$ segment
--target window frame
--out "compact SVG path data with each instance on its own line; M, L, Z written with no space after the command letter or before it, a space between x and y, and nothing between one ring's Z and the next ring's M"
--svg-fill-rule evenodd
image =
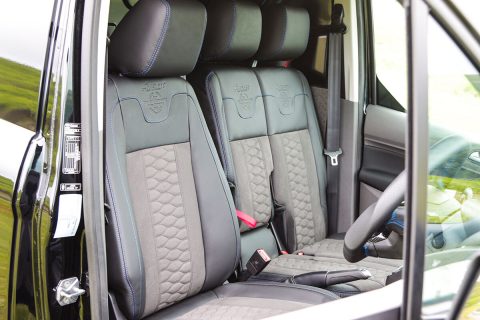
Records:
M54 2L49 16L50 26L48 32L47 43L44 54L44 59L39 80L39 88L36 118L35 131L32 131L32 136L25 150L22 162L19 167L19 171L12 195L12 212L14 216L12 242L10 260L10 268L8 294L8 318L15 318L17 313L18 274L22 273L34 276L30 268L24 268L19 265L20 255L22 251L30 255L29 249L34 247L22 248L21 243L23 239L22 234L22 225L26 223L24 218L21 213L20 200L23 194L28 194L26 187L27 176L36 153L43 148L44 141L42 129L44 125L47 112L51 76L56 40L54 35L57 27L60 16L60 9L62 0L51 0ZM31 225L32 218L27 223ZM35 313L41 311L35 309ZM37 280L35 278L32 282Z
M376 70L375 49L374 18L372 8L372 0L365 0L364 14L366 17L366 27L364 31L367 35L366 42L367 40L366 51L366 60L365 62L368 67L366 69L367 73L366 77L367 91L367 103L369 104L380 105L387 108L406 113L406 106L402 106L378 77ZM385 99L383 99L379 96L380 92L387 96L387 98L393 102L390 103L385 103ZM397 0L398 3L403 6L403 0Z

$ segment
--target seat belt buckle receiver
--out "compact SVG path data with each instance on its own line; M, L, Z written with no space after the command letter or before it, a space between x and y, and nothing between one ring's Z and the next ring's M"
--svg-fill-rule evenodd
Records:
M339 150L332 151L324 150L324 154L330 158L331 167L332 166L338 166L338 158L343 152L341 148L337 149Z
M254 276L258 274L270 263L271 259L264 249L257 249L248 261L246 265L247 271L248 271L250 275Z

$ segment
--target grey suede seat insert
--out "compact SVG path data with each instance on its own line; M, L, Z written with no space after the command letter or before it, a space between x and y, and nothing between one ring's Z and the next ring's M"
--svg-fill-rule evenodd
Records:
M224 1L220 6L211 1L207 3L208 16L207 33L211 36L205 38L201 54L202 66L190 77L197 93L229 183L233 190L236 207L253 217L259 222L254 230L241 223L241 258L243 266L256 248L265 248L273 259L264 272L291 275L315 271L367 268L374 276L368 280L356 281L340 287L341 291L349 293L367 291L385 286L386 277L401 265L402 261L368 258L356 264L351 264L344 259L342 253L343 241L339 239L327 239L326 175L322 141L309 84L301 72L292 68L277 67L255 68L237 66L254 57L260 61L277 61L293 59L301 55L307 46L310 23L307 10L280 5L269 5L262 10L248 1ZM280 255L274 238L268 224L272 216L273 199L286 207L287 250L295 254ZM218 47L229 48L220 54L209 54ZM232 38L213 33L220 28ZM236 42L230 43L230 39L243 39L243 43ZM225 16L231 17L234 22L220 19ZM270 176L273 182L273 195L270 187ZM301 250L305 255L296 255ZM261 41L256 35L262 34Z
M127 14L112 34L109 52L109 76L107 88L106 117L106 196L111 209L107 211L108 222L106 226L109 282L112 310L120 318L137 319L149 317L162 319L177 317L186 319L217 318L262 318L333 300L338 297L328 291L299 286L266 283L236 284L224 284L238 264L240 253L239 228L232 199L227 181L193 89L181 76L191 72L199 55L206 25L206 13L203 5L193 0L140 0Z

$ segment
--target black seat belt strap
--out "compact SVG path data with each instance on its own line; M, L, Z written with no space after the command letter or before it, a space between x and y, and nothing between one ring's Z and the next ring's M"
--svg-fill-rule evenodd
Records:
M285 231L286 229L286 221L285 223L286 216L285 207L277 202L275 198L275 194L273 182L273 172L271 172L269 178L271 198L272 212L269 224L271 230L277 245L280 254L288 254L287 249L282 240L282 239L286 239ZM278 226L279 222L282 226L281 230L279 233ZM274 223L276 219L277 223Z
M326 141L326 146L324 153L327 157L327 192L328 220L329 234L337 233L338 215L338 210L339 172L339 156L343 153L340 147L341 103L340 96L341 80L342 46L343 34L346 29L343 23L343 6L339 4L335 4L332 9L331 26L328 38L328 96L327 105L328 111Z

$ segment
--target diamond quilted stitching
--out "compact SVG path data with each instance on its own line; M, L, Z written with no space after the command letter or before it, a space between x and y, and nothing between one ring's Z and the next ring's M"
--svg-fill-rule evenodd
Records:
M269 307L263 305L265 299L255 301L255 299L247 298L249 303L246 306L245 303L239 304L234 299L226 298L222 298L203 305L180 317L179 319L207 319L212 320L219 319L261 319L277 315L307 306L306 304L295 304L294 306L286 304L282 307L277 306L276 308Z
M287 171L289 184L293 207L294 209L293 216L295 223L295 227L297 242L297 247L300 248L306 245L313 243L315 239L315 234L312 208L310 190L308 184L308 175L305 163L304 155L298 131L282 134L282 145L284 149L284 153L286 158Z
M245 153L245 161L246 159L250 187L253 204L253 210L254 208L253 216L257 222L257 227L268 223L271 215L271 199L269 183L269 178L267 174L264 156L260 143L256 137L251 139L246 139L241 141L242 147Z
M185 298L189 293L192 272L191 257L189 247L185 214L181 193L175 155L174 146L170 145L144 150L143 155L147 190L147 194L149 199L157 262L159 296L156 310L158 310Z

